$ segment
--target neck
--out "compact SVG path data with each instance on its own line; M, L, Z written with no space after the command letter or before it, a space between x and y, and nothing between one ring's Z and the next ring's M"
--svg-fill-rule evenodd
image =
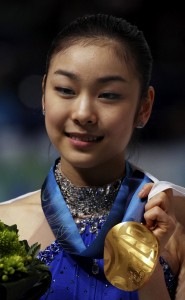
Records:
M124 158L121 162L119 160L119 163L115 161L112 165L112 163L95 167L91 168L79 168L72 166L65 161L61 159L61 170L64 175L76 186L101 186L112 182L116 180L125 176L125 162Z

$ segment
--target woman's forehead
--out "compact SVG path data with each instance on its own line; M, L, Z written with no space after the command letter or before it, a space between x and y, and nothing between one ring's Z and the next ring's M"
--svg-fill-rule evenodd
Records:
M91 44L85 45L79 44L75 44L65 49L65 51L61 50L53 57L52 62L53 67L55 67L59 64L63 65L67 65L69 66L75 64L81 66L79 65L90 64L87 67L91 65L91 67L105 67L109 68L112 64L120 68L121 65L125 67L126 65L126 61L125 57L120 56L114 46L109 44L105 45L99 45Z
M73 40L66 41L64 44L62 42L60 47L58 47L58 51L56 51L53 55L51 60L50 63L51 64L54 58L62 56L66 54L71 53L79 49L80 49L83 53L85 48L90 48L95 47L93 48L97 50L93 52L96 57L97 56L99 55L99 52L102 52L102 48L105 53L109 52L110 54L120 60L120 63L129 64L131 63L133 68L133 59L129 59L132 58L132 54L126 44L126 43L113 39L105 37L99 38L101 37L94 37L92 38L80 38Z
M102 46L91 45L85 46L73 45L66 51L61 51L53 58L53 62L50 67L49 71L49 75L50 79L57 81L64 80L62 79L67 78L75 82L83 83L87 85L97 84L102 86L109 83L113 84L121 84L128 87L134 84L139 85L138 78L133 70L124 62L126 61L120 58L110 45Z
M53 72L55 68L67 66L67 68L74 69L73 66L81 66L85 64L88 65L86 69L91 68L97 71L97 68L101 74L101 67L102 71L111 69L115 72L117 71L121 72L124 70L130 73L131 77L134 75L135 78L137 72L136 72L133 60L130 55L127 54L126 46L119 44L113 40L99 41L96 40L96 43L93 43L94 39L87 41L89 42L81 40L75 43L69 45L63 49L63 48L54 55L51 61L49 71Z

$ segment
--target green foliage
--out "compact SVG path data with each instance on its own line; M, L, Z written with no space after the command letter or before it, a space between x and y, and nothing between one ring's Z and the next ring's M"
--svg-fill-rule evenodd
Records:
M28 276L32 274L36 271L44 270L48 271L48 267L43 263L36 257L40 249L40 246L37 242L30 247L26 241L19 241L18 229L16 225L9 226L0 221L0 282L10 282Z

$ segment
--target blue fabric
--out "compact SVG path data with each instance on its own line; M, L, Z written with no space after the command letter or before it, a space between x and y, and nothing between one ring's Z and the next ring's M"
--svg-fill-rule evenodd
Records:
M140 171L134 174L128 162L126 165L126 176L122 183L110 213L104 225L100 228L98 236L89 233L88 229L80 236L76 225L62 196L55 179L54 173L55 165L50 171L43 185L41 194L43 210L50 225L56 237L57 241L42 253L40 253L40 258L50 265L53 279L51 289L40 299L59 300L66 299L75 300L90 299L103 300L109 299L120 300L138 300L138 295L137 291L133 292L125 292L111 285L105 278L103 270L103 256L104 240L107 233L112 227L122 221L131 220L142 221L145 202L147 201L139 199L137 195L142 186L147 182L152 181ZM92 274L93 257L98 258L99 272L96 276Z
M110 300L138 300L138 292L126 292L118 289L111 285L106 279L104 275L103 268L103 259L98 259L98 264L100 269L98 275L93 275L92 272L93 259L88 257L76 256L66 253L58 242L55 242L44 251L40 255L40 259L44 261L49 265L52 273L53 278L52 282L51 287L43 297L41 297L41 300ZM93 242L95 235L89 233L88 227L82 235L85 244L87 245Z
M126 175L122 183L116 198L114 202L106 222L98 236L93 243L86 247L83 240L80 235L76 225L64 200L55 179L54 173L55 165L50 171L42 187L41 197L43 210L50 226L57 240L59 240L62 245L63 249L70 253L89 257L102 258L103 254L105 236L112 227L122 221L129 221L129 220L141 222L143 218L144 207L147 199L141 200L138 196L138 192L144 184L152 180L142 172L137 171L135 175L127 161L126 168Z

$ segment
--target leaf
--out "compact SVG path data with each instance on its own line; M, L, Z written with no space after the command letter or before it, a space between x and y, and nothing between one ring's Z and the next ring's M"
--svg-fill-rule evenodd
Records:
M27 254L33 257L37 257L36 256L38 253L40 249L40 247L41 245L37 243L33 243L35 244L31 245L29 249Z
M6 228L10 231L14 231L15 232L18 234L18 229L16 224L10 225L4 224Z
M0 300L38 300L46 291L49 287L51 283L51 273L48 266L43 262L37 258L37 255L40 250L40 244L36 243L30 246L26 240L19 241L18 236L18 230L16 224L9 226L0 221L0 233L3 233L5 231L14 231L17 235L16 246L14 243L13 252L8 254L5 250L3 253L2 260L8 264L6 266L5 263L1 271L2 274L7 274L8 280L7 282L0 281ZM22 266L16 269L15 264L19 264L19 261L16 260L18 256L22 265ZM12 274L8 273L12 267L16 271ZM5 236L8 239L12 235L10 234ZM3 245L3 237L0 236Z

